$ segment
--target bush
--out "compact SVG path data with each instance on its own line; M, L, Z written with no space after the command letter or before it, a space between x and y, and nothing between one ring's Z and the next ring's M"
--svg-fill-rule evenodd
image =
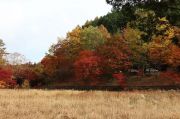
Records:
M17 81L13 80L13 75L12 70L3 68L1 68L0 71L0 88L13 88L16 86L16 82Z
M167 71L165 72L161 72L160 75L161 80L162 79L166 79L173 80L175 84L180 84L180 74L176 72L171 71Z
M122 73L116 73L118 74L113 74L113 78L117 80L118 84L122 87L125 87L126 84L125 81L127 77Z

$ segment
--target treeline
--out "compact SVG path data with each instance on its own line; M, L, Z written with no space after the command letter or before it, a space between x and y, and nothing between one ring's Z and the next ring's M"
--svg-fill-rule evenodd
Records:
M0 39L0 88L23 88L38 87L46 84L45 80L44 80L45 75L43 73L44 71L42 66L40 63L36 64L32 64L32 63L27 61L24 56L19 53L9 53L6 51L5 44L2 39L1 41Z
M162 72L160 75L165 78L172 79L178 81L180 80L179 72L180 60L180 36L179 20L177 20L180 14L179 11L179 1L174 1L174 3L170 3L169 1L163 1L159 2L155 1L149 2L125 1L121 4L117 1L106 1L113 6L112 12L104 16L91 21L87 21L82 27L78 26L72 31L68 33L66 39L60 39L57 44L52 45L49 53L41 62L47 75L52 79L60 80L58 81L61 82L69 80L75 83L79 83L85 85L99 85L114 79L121 84L125 83L124 79L134 70L137 71L136 75L144 76L148 70L153 69L158 72Z
M84 86L101 85L115 82L121 86L126 86L127 80L133 76L142 77L151 77L153 71L157 72L158 78L169 80L172 80L176 84L180 84L180 33L179 22L180 11L179 13L180 4L178 0L174 0L174 4L168 0L164 1L158 1L154 0L149 1L123 0L107 0L107 2L113 6L113 10L103 17L97 18L92 21L87 21L82 27L78 26L70 32L68 33L66 38L57 40L59 41L50 47L49 51L39 64L7 65L12 67L13 71L11 76L15 76L12 84L21 87L37 87L60 84L67 85L86 85ZM146 81L146 78L142 79Z

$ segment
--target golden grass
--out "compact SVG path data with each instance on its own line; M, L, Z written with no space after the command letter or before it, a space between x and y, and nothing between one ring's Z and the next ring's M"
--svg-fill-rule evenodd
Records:
M53 91L37 90L0 90L0 119L180 119L180 91L140 91L126 92L90 91L67 91L57 90Z

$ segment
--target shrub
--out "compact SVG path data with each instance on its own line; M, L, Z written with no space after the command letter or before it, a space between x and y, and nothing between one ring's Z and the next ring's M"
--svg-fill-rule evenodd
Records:
M168 71L166 72L161 72L160 74L160 78L165 79L173 80L175 84L180 84L180 74L178 72Z
M120 86L123 87L125 87L125 81L127 77L122 73L115 73L117 74L113 74L113 78L115 78Z

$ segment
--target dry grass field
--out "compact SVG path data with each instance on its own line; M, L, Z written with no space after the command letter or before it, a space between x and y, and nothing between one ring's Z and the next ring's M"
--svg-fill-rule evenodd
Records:
M0 90L0 119L180 119L180 91L137 91L125 92L91 91L70 91L64 90L66 91L60 90L61 91L56 90L52 91L40 90Z

